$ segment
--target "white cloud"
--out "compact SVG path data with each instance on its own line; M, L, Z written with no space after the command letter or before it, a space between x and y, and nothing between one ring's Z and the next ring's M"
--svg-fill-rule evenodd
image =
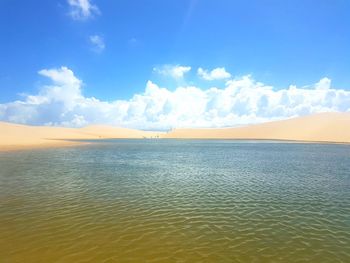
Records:
M28 95L22 100L0 104L0 120L27 124L46 125L81 126L94 123L100 123L134 128L149 129L167 129L177 127L221 127L275 120L327 111L350 111L350 91L332 88L330 79L324 78L315 84L300 88L293 86L283 89L277 90L272 87L256 81L250 76L245 76L228 81L222 88L203 89L193 86L179 87L174 90L160 87L153 82L148 81L144 92L134 95L128 100L102 101L92 97L85 97L82 92L82 81L77 78L69 68L63 67L56 69L44 69L38 73L50 79L52 83L42 87L39 93L34 95Z
M67 0L68 3L70 7L70 11L69 13L72 18L76 20L84 20L93 16L96 15L100 14L100 12L97 6L93 4L92 4L90 0Z
M185 73L189 72L191 69L191 67L189 66L171 65L162 65L164 66L152 68L154 69L152 70L157 73L165 76L169 76L175 79L181 79L183 78Z
M227 79L231 77L231 75L230 73L226 71L224 67L220 67L222 68L216 68L211 71L205 70L202 68L198 68L197 73L200 77L206 80L214 80Z
M90 42L93 46L93 50L98 53L102 52L105 48L105 43L103 37L102 37L98 35L91 35L89 38Z

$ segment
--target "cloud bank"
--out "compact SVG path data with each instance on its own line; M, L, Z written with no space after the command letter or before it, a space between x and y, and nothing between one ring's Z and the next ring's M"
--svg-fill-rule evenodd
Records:
M21 100L0 104L0 120L18 123L40 125L53 125L79 127L84 125L100 123L135 128L145 129L164 130L176 127L224 127L275 120L327 111L350 111L350 91L331 88L331 79L325 78L310 86L299 88L295 86L277 90L272 87L256 81L249 75L229 80L222 88L215 87L207 89L191 86L178 87L174 90L160 87L151 81L147 82L144 92L134 95L128 100L102 101L92 97L84 97L82 89L82 81L76 77L72 71L66 67L54 69L43 69L38 73L51 81L51 85L43 86L38 94L27 95Z

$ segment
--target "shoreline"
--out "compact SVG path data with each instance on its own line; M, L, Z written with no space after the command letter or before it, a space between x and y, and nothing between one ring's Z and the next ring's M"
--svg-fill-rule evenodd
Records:
M173 140L196 141L247 141L247 143L254 143L255 140L257 144L263 142L270 143L274 143L297 144L315 144L338 145L345 145L349 146L350 142L319 141L294 140L272 139L240 139L233 139L211 138L106 138L98 139L90 139L89 141L81 140L74 141L72 140L55 140L55 143L50 143L27 145L5 145L7 146L0 145L0 153L8 152L21 151L39 150L48 149L67 148L83 146L90 145L94 143L99 141L103 142L105 140Z
M168 132L147 131L101 125L94 125L81 128L72 128L45 126L32 126L0 122L0 152L6 151L45 148L69 147L86 144L88 140L119 139L148 139L152 140L165 139L198 140L234 140L241 141L245 140L252 141L280 141L288 143L307 143L330 144L341 144L346 145L350 144L350 112L342 113L332 112L334 113L323 113L277 121L238 127L212 128L180 128L174 129Z

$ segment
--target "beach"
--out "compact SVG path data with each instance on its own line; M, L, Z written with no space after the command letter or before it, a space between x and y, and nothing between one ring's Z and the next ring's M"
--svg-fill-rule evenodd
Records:
M69 128L46 126L31 126L0 122L0 150L26 149L48 147L58 147L75 145L85 143L79 140L120 139L133 139L152 138L175 139L228 139L237 140L241 139L256 140L277 140L313 142L342 143L350 143L350 113L321 113L318 114L265 123L232 128L180 128L174 129L168 132L155 132L115 127L103 125L95 125L82 128Z
M350 143L350 113L322 113L303 117L293 118L285 120L271 122L234 128L200 129L175 129L164 136L164 138L213 139L243 139L266 140L280 140L295 141L318 142L345 143Z
M78 140L116 139L128 139L132 138L136 139L156 137L160 133L156 132L141 131L130 129L113 127L101 125L89 126L82 128L70 128L41 126L31 126L0 122L0 150L10 150L21 149L42 148L73 146L85 143Z

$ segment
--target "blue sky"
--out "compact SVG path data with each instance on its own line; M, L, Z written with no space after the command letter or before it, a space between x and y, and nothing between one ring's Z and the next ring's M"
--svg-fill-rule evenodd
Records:
M46 124L52 122L26 121L20 118L10 118L9 108L4 106L17 100L27 101L23 94L38 95L50 81L55 85L59 85L51 76L37 74L42 69L55 69L64 74L60 67L66 67L81 83L81 93L86 98L94 97L101 101L112 102L119 100L130 101L135 95L144 93L148 80L174 93L180 86L196 86L203 92L212 87L226 89L229 81L249 75L253 83L260 82L273 87L274 91L285 90L292 84L302 88L308 85L314 85L324 78L331 79L332 89L350 91L350 2L345 0L242 1L179 0L175 1L153 0L124 0L118 1L96 0L34 0L30 1L2 0L0 4L0 99L3 109L0 119L23 123ZM230 77L209 79L197 73L199 67L208 73L215 68L222 68ZM171 67L191 67L180 77L171 76ZM347 110L347 108L334 106L335 101L327 110ZM291 113L282 116L295 116L303 113ZM239 122L225 122L223 126ZM309 110L304 113L313 113L317 110ZM63 124L54 120L54 124ZM251 116L250 112L242 115Z

